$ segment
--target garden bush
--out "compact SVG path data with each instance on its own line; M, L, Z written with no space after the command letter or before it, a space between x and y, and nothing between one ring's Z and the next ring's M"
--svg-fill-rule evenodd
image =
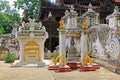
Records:
M15 55L11 53L6 53L4 59L6 63L13 63L15 60Z

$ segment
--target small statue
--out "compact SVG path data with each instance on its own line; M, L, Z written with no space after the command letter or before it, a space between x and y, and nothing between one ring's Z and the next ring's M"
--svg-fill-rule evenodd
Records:
M60 29L64 28L65 24L64 26L64 21L62 20L60 20Z
M65 66L66 64L64 52L63 54L62 52L61 61L62 66Z
M86 21L84 23L83 21L82 27L83 29L87 29L88 27L88 25Z
M52 13L50 12L49 11L48 18L51 18L52 17Z
M90 56L90 51L88 51L88 54L85 54L84 59L84 64L86 65L91 64L89 65L93 64L93 58L90 58L89 54Z
M57 60L54 58L53 57L52 61L54 64L55 66L57 64Z
M56 63L59 62L60 58L59 52L58 54L56 50L54 50L53 55L52 62L53 60L54 65L58 64Z

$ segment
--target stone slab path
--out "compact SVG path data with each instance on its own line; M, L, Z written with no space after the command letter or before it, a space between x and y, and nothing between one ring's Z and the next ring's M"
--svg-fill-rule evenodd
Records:
M120 80L120 75L119 75L108 70L102 67L96 71L94 71L84 72L78 69L76 70L74 70L70 72L65 72L49 71L47 68L47 66L43 67L27 67L29 66L25 67L11 67L10 68L11 64L7 64L2 61L0 61L0 80ZM46 62L49 63L49 62L50 61Z
M102 67L101 68L95 71L88 71L84 72L78 69L76 70L74 70L70 72L60 73L56 71L50 71L54 79L55 80L120 80L120 75L114 73Z
M0 61L0 80L53 80L50 73L47 68L48 67L10 67L11 64L7 64L2 61Z

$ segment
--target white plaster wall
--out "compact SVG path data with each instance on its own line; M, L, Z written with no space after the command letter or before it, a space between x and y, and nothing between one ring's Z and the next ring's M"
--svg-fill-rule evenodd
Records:
M116 21L115 17L111 18L109 20L109 27L111 28L116 26L117 25L117 21Z

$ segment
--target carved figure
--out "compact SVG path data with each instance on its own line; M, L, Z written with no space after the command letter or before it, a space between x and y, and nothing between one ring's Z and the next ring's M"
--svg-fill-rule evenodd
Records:
M62 20L60 20L60 27L61 29L64 28L64 21Z

